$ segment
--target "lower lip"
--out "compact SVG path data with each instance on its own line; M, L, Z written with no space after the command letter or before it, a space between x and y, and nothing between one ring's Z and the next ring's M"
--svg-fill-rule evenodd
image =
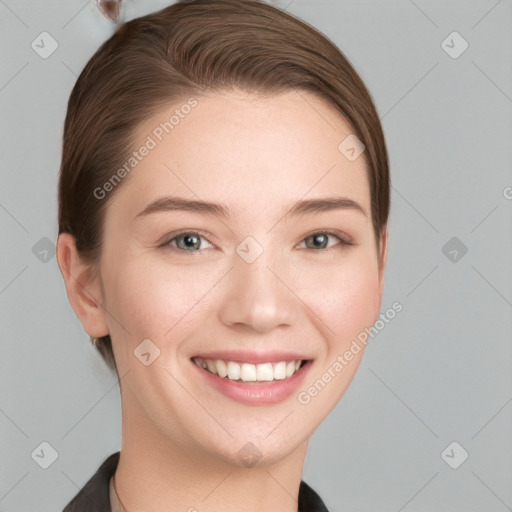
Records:
M282 402L292 395L298 389L308 373L311 366L311 360L306 363L295 373L291 377L280 380L275 380L271 382L255 382L245 383L231 380L227 378L223 378L213 374L192 361L193 365L206 381L209 385L226 396L241 403L249 405L268 405Z

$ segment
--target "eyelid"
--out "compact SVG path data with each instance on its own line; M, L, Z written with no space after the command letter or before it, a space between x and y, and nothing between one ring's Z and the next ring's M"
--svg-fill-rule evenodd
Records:
M345 246L343 245L349 246L356 245L354 240L349 235L342 231L334 229L325 228L323 229L318 229L314 230L305 236L301 241L302 243L308 238L314 235L319 234L324 234L338 239L340 243L337 245ZM324 252L328 251L332 249L337 246L334 246L327 249L318 249L317 252Z
M299 245L303 243L307 239L313 235L320 234L331 236L338 239L339 243L332 247L325 249L315 249L305 248L312 251L319 252L327 252L333 249L338 245L345 246L349 246L356 245L353 239L348 235L345 232L334 229L325 228L323 229L316 229L305 235L302 239ZM173 246L171 246L171 242L182 235L197 235L202 238L211 245L214 245L205 235L201 230L193 229L186 229L166 235L162 240L157 243L157 247L165 247L170 246L177 251L185 253L202 253L205 249L186 251Z
M180 236L185 235L197 235L203 239L211 245L215 246L205 235L201 230L195 229L188 229L174 232L163 237L157 244L158 247L163 247L170 246L180 252L191 252L189 253L197 252L201 252L205 249L194 251L188 251L182 250L176 247L171 246L171 242Z

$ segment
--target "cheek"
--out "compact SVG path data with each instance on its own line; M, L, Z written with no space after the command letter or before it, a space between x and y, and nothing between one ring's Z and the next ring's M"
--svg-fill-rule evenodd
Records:
M126 338L128 330L134 343L146 338L158 341L176 327L182 330L186 325L184 318L200 304L201 300L214 285L217 280L217 272L213 272L205 266L184 267L172 266L160 261L131 258L117 260L114 265L109 265L104 278L107 291L107 309L119 323L113 323L112 328Z
M377 266L370 258L359 257L355 256L345 261L340 261L339 265L331 265L322 270L318 269L310 272L303 292L308 299L304 301L322 321L320 328L329 339L342 343L352 339L364 329L373 325L377 318L380 310L380 301Z

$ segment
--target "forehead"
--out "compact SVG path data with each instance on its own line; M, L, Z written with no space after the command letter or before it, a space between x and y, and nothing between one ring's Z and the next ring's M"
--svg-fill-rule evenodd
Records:
M261 214L262 209L277 209L280 205L290 203L305 197L309 198L342 195L352 198L370 212L370 201L364 154L351 162L339 149L340 143L352 134L352 129L342 115L328 102L309 92L295 91L269 96L237 91L230 91L182 99L163 109L145 121L136 131L135 151L144 146L149 148L142 157L139 152L137 163L114 199L125 209L125 214L141 209L152 200L166 194L225 203L234 214Z

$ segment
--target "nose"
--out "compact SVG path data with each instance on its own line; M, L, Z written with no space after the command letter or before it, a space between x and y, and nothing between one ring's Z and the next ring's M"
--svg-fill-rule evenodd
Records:
M290 283L292 274L284 261L278 263L270 257L270 251L266 250L252 263L248 263L235 254L233 268L229 273L225 291L220 301L218 313L220 320L227 326L264 333L276 328L293 325L298 317L300 302L291 289Z

